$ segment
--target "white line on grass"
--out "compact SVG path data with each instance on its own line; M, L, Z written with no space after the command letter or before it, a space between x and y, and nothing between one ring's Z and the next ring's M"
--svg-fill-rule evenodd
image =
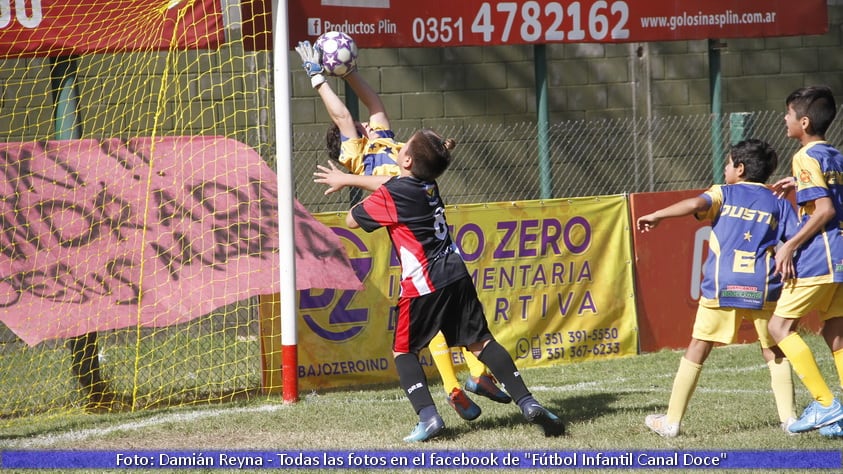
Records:
M280 404L267 404L255 407L245 407L226 409L218 409L167 414L153 417L143 421L122 424L104 428L95 428L68 432L56 435L39 436L10 442L8 447L28 448L49 446L68 441L78 441L96 437L101 437L114 432L130 431L166 423L192 421L215 416L241 413L270 412L284 409L286 405ZM529 386L530 390L536 392L551 392L569 394L577 392L595 392L618 393L637 392L670 393L671 388L669 384L658 387L652 386L652 377L645 381L626 378L619 378L611 380L581 382L568 385L554 386ZM749 389L712 389L698 386L697 392L732 394L770 394L769 388ZM736 373L766 369L762 364L746 367L735 367L711 368L706 370L706 374L719 373ZM355 405L369 400L361 396L364 392L356 392L354 400ZM657 376L655 378L666 378L675 376L675 368ZM314 392L304 398L311 402L318 402L318 394ZM380 398L372 401L404 402L404 398L386 399ZM637 387L633 385L639 381L643 386Z
M641 392L662 393L670 393L671 389L669 385L662 387L629 387L613 386L611 389L604 385L584 383L567 386L556 386L552 387L544 386L533 386L529 387L531 392L541 392L572 393L577 391L584 392L621 393L637 393ZM760 394L771 393L770 389L718 389L702 387L697 387L696 392L718 393L725 394Z
M244 407L195 411L187 413L173 413L156 416L143 421L127 423L103 428L94 428L68 432L57 435L47 435L28 438L10 442L8 447L21 448L48 447L55 444L70 441L79 441L94 437L99 438L111 433L135 430L152 426L176 422L188 422L211 417L241 413L272 412L284 409L287 405L279 404L268 404L255 407Z

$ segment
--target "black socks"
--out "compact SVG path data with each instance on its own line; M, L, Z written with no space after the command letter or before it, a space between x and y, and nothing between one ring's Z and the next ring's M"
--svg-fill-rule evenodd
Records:
M406 353L398 355L394 360L399 377L401 387L404 389L416 413L420 415L420 419L427 419L430 417L422 417L422 410L431 406L436 413L435 405L429 390L426 377L418 358L415 354Z
M492 372L495 377L502 385L511 398L517 402L521 402L523 398L531 395L521 377L519 372L510 355L496 340L491 340L479 354L478 359L484 363Z

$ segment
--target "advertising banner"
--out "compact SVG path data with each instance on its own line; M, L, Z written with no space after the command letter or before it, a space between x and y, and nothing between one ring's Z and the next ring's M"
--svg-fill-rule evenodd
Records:
M277 177L258 153L243 143L222 137L147 137L135 139L75 140L0 143L0 222L0 320L31 346L45 339L74 337L91 332L135 326L162 327L185 322L247 297L278 292L280 282ZM301 289L321 286L356 289L361 287L337 237L296 202L295 207L297 287Z
M635 266L637 289L638 316L640 321L640 340L642 352L650 352L665 348L686 348L690 338L698 304L703 264L705 259L710 231L710 224L688 216L683 218L667 219L651 232L645 233L634 232ZM633 227L637 218L660 209L680 200L697 196L705 190L694 190L630 194L630 203ZM753 330L750 323L748 329Z
M600 197L449 206L446 212L452 234L472 276L493 334L508 349L519 367L534 367L638 354L638 342L627 200L625 196L604 196ZM301 292L299 335L299 384L306 388L382 382L396 379L391 353L400 270L386 232L349 231L344 225L345 213L315 215L339 236L366 289L360 291L314 290ZM422 355L422 364L434 373L432 360L426 350ZM462 362L460 353L452 350L454 362Z
M46 1L38 0L0 0L0 57L31 56L62 56L95 53L152 50L215 48L224 41L221 9L219 0L172 1L158 0L114 0L94 2L83 0Z
M828 30L826 0L807 0L800 2L781 0L688 0L680 2L669 0L632 1L628 0L590 0L568 1L527 0L490 2L481 0L409 2L393 0L290 0L289 7L290 46L307 39L312 40L328 30L348 32L362 48L395 47L472 46L519 44L639 42L719 38L765 37L822 34Z

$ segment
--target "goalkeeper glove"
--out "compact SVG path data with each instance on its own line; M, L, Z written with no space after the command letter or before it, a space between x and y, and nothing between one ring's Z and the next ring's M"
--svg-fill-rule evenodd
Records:
M321 51L315 47L308 41L298 42L298 45L295 49L300 56L303 62L303 67L310 78L312 87L315 89L326 81L324 74L324 69L321 63Z

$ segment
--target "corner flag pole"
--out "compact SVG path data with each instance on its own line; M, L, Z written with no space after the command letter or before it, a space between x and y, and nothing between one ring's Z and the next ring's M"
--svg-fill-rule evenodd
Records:
M297 302L294 230L294 192L291 135L289 67L287 0L272 0L273 71L276 150L276 168L278 188L278 213L280 268L280 304L282 355L282 396L285 403L294 403L298 401L297 358Z

